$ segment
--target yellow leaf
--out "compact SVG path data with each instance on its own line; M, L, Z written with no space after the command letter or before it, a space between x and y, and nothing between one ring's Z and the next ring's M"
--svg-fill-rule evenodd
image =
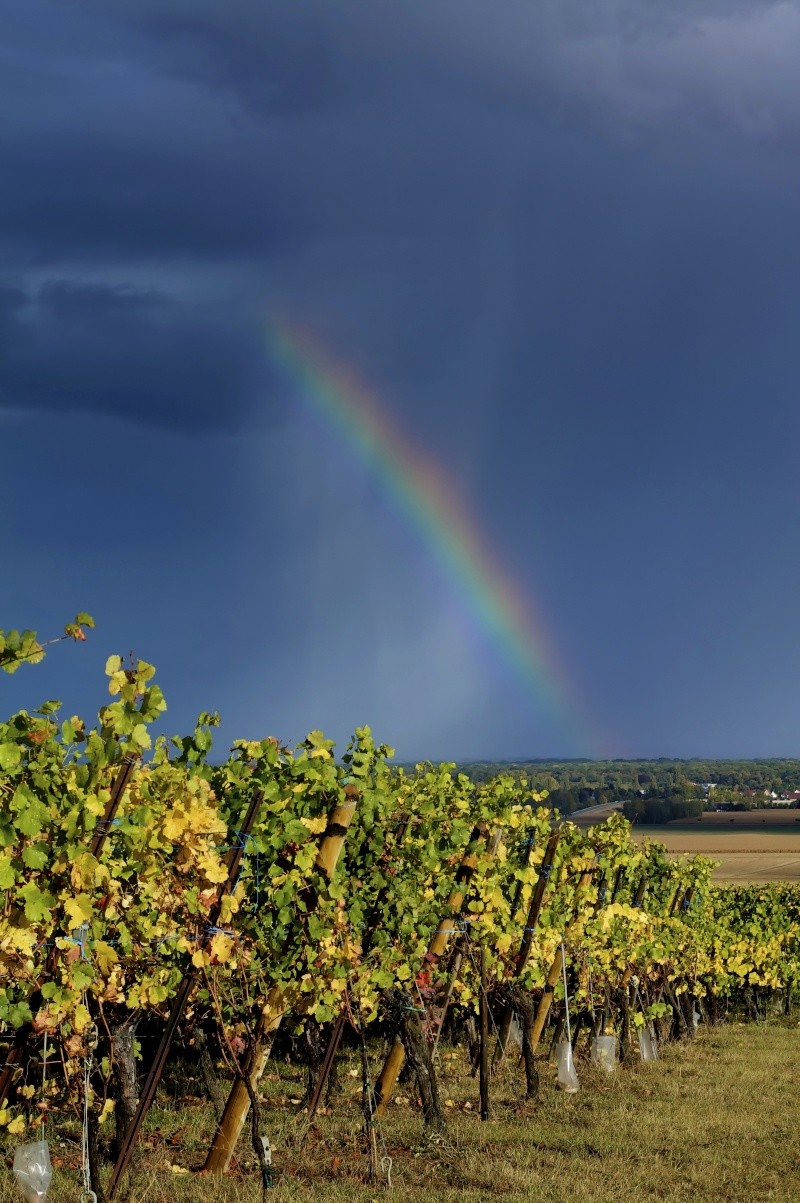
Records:
M107 977L113 965L118 962L118 956L113 947L102 941L97 941L93 946L92 951L102 973Z
M83 1004L78 1004L75 1009L73 1017L73 1026L76 1032L81 1032L85 1030L91 1021L91 1017L87 1007Z
M15 1135L19 1135L23 1133L25 1129L25 1121L23 1115L18 1115L8 1124L6 1130L8 1134Z
M198 865L206 879L210 882L215 884L219 884L227 880L228 874L228 868L222 859L221 859L213 852L209 851L202 854L198 859Z
M115 1100L111 1099L106 1099L100 1112L98 1118L98 1122L101 1126L110 1117L114 1110L115 1104Z
M220 923L228 923L233 915L240 909L240 899L230 894L225 894L221 900L220 907Z
M319 834L325 830L328 821L326 815L321 815L316 818L304 817L299 820L308 830L312 834Z
M99 818L104 814L107 798L107 791L105 791L106 795L106 800L96 794L89 794L84 797L84 807L89 813Z
M65 901L63 907L71 930L78 928L84 923L89 921L92 915L92 902L88 895L81 893Z
M218 963L223 964L230 960L234 942L231 937L223 933L217 933L212 938L210 945L211 957Z
M71 882L74 888L81 890L94 885L94 871L98 861L87 851L76 857L72 864L71 877Z
M13 948L25 954L31 953L37 941L37 937L35 931L29 928L9 927L3 934L3 942L8 944Z

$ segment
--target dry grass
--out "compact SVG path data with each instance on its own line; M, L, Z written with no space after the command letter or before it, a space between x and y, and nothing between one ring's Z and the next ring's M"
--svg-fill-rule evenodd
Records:
M442 1059L442 1095L450 1100L448 1136L439 1144L426 1147L419 1118L408 1100L394 1104L381 1138L392 1161L392 1190L366 1182L368 1164L359 1130L358 1078L345 1074L345 1095L332 1115L324 1115L310 1131L288 1102L300 1089L300 1070L279 1064L265 1083L265 1122L273 1141L278 1179L270 1203L361 1203L394 1196L406 1203L476 1203L493 1195L513 1203L636 1203L653 1199L666 1203L796 1203L800 1196L800 1157L797 1149L795 1108L800 1059L796 1027L732 1025L704 1033L693 1044L667 1049L663 1062L621 1069L611 1080L579 1061L582 1089L575 1097L562 1095L553 1087L554 1067L543 1065L541 1099L534 1105L521 1098L519 1075L510 1066L493 1085L493 1119L483 1125L477 1117L476 1083L465 1071L462 1051ZM253 1203L261 1197L245 1141L235 1176L213 1182L169 1168L198 1166L210 1133L211 1117L199 1100L184 1100L180 1109L158 1109L151 1118L143 1171L135 1177L128 1203ZM79 1197L74 1150L59 1150L66 1162L51 1188L50 1203L77 1203ZM0 1203L19 1199L8 1172L0 1171Z
M790 855L780 853L758 852L752 853L726 852L710 853L720 863L713 873L713 879L720 883L733 883L800 882L800 854Z

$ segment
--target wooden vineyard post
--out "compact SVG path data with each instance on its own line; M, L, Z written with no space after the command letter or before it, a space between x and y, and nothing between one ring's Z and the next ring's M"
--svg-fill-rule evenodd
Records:
M97 859L107 837L134 768L138 760L138 755L126 754L120 765L112 786L108 802L102 818L98 820L90 848L91 854ZM13 1043L6 1056L6 1060L0 1072L0 1108L6 1099L16 1072L25 1062L29 1045L33 1032L33 1023L26 1023L17 1029ZM47 970L27 1003L34 1014L42 1003L41 987L46 982Z
M439 1041L443 1031L453 991L460 975L465 955L469 945L469 935L465 929L460 934L453 948L448 968L448 977L437 1026L433 1042L432 1056L435 1056ZM491 848L492 855L497 853L501 840L501 833L497 831L492 841ZM519 896L519 886L518 886L517 900Z
M375 1117L380 1118L385 1116L388 1105L391 1100L397 1080L404 1064L405 1056L402 1040L399 1034L395 1037L376 1082L374 1093L375 1108L374 1113Z
M457 921L465 900L468 888L478 864L478 851L473 853L465 852L455 878L455 885L448 898L446 912L453 925L447 927L447 919L443 920L433 934L424 960L430 962L439 959L445 950L450 938L459 929L454 925ZM478 823L470 836L469 845L480 839L485 840L488 834L486 823Z
M272 987L254 1028L247 1053L239 1074L233 1084L204 1165L204 1172L221 1175L227 1171L250 1108L250 1097L245 1078L254 1091L263 1074L269 1055L270 1047L269 1036L277 1030L285 1013L284 992L281 987ZM345 789L346 801L332 809L314 866L329 882L333 876L344 841L352 820L358 796L356 787L348 785Z
M693 1012L694 1008L693 1002L689 1005L685 1006L691 997L688 993L679 996L665 976L660 994L665 994L673 1012L673 1028L681 1037L690 1038L694 1036ZM679 910L682 917L690 908L695 891L695 886L689 886L681 898ZM679 890L670 912L671 915L678 905Z
M307 1123L314 1118L326 1083L331 1073L347 1022L348 1009L346 1001L331 1033L329 1041L309 1103L307 1115ZM370 915L365 925L365 931L361 954L363 961L370 949L376 933L378 921L381 910L389 895L390 886L387 882L380 889L371 909ZM397 847L402 841L406 833L411 817L406 815L398 823L392 847ZM384 854L388 851L385 845Z
M98 822L90 849L93 856L98 858L117 814L118 809L128 785L134 768L139 759L138 755L129 753L125 756L115 779L105 811L102 817Z
M673 899L669 912L670 918L675 915L676 910L684 915L690 908L695 892L695 886L689 886L684 893L683 887L679 887ZM661 997L664 992L664 984L658 990L657 1001L660 1001Z
M643 909L645 896L648 883L646 874L640 879L631 904L634 909ZM622 976L621 983L621 988L626 991L633 973L633 966L629 965L625 970Z
M621 865L617 870L609 902L613 904L616 902L618 894L624 874L624 869Z
M448 970L448 978L441 1006L441 1011L433 1043L433 1055L435 1056L439 1041L443 1031L453 991L460 976L468 943L468 937L466 933L462 933L454 947Z
M113 1199L130 1160L142 1124L152 1102L163 1073L174 1036L187 1005L199 971L193 966L186 972L173 1002L168 1019L141 1095L137 1109L127 1130L109 1182L108 1190L109 1198ZM231 892L237 880L247 838L250 834L262 802L263 793L259 790L254 793L239 832L240 838L230 850L227 857L227 879L218 892L217 900L209 916L208 929L215 927L218 921L223 897ZM210 941L211 935L207 932L203 942L203 947Z
M521 877L517 883L510 909L510 918L513 923L520 905L524 883ZM524 867L528 869L530 862L534 849L534 839L532 834L526 844L526 851Z
M540 868L537 882L533 892L521 943L514 962L514 977L518 978L526 965L532 946L533 938L543 906L543 902L546 890L560 837L560 832L557 828L549 838ZM495 1067L500 1064L505 1054L514 1013L513 1007L510 1003L505 1007L501 1016L493 1063Z
M480 1121L488 1121L490 1117L489 1088L490 1071L488 1050L489 1046L489 1027L485 948L482 943L480 951L480 991L479 1002L480 1048L479 1078L480 1090Z
M478 851L470 852L469 848L480 838L485 839L488 833L486 824L481 822L474 828L455 878L455 882L448 899L444 917L439 923L430 941L424 961L429 963L439 959L445 950L450 936L458 930L455 924L462 909L469 885L478 865ZM384 1118L398 1077L405 1059L403 1044L399 1038L395 1038L377 1080L374 1092L375 1104L374 1118Z
M543 994L537 1009L532 1027L530 1040L533 1054L537 1049L553 1000L555 987L561 978L563 962L563 946L569 935L570 925L567 925L564 935L564 940L559 945L545 983ZM590 869L581 874L576 891L576 897L591 881L594 871Z
M518 954L515 960L514 970L517 977L522 972L528 960L532 946L536 926L542 910L544 896L551 872L560 834L558 830L551 835L546 848L528 915L528 919Z

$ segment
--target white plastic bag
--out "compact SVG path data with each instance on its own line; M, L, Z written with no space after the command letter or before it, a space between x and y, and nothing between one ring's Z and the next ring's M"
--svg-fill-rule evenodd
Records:
M617 1067L617 1037L613 1035L599 1035L592 1040L591 1051L591 1061L599 1066L608 1073L614 1073Z
M15 1151L13 1165L13 1172L22 1191L25 1203L47 1203L47 1193L52 1177L52 1170L48 1142L41 1140L18 1146Z
M557 1046L557 1057L558 1085L560 1089L568 1093L576 1093L579 1089L579 1083L574 1066L571 1044L567 1041L562 1041Z
M513 1045L520 1049L522 1048L523 1042L522 1028L516 1016L514 1016L511 1021L508 1036L508 1045Z
M649 1023L638 1031L638 1036L641 1060L644 1061L654 1061L658 1059L658 1046L656 1032L652 1023Z

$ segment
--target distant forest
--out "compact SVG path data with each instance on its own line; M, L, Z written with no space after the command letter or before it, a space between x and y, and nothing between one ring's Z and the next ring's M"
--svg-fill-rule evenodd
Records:
M622 801L627 817L645 822L662 822L699 815L708 803L704 786L713 785L717 787L709 793L715 805L726 804L742 810L765 804L764 791L786 794L800 789L800 759L719 760L657 760L484 761L458 764L457 768L478 783L505 772L525 779L533 790L548 790L548 801L564 815L598 804ZM754 797L747 791L757 791Z

